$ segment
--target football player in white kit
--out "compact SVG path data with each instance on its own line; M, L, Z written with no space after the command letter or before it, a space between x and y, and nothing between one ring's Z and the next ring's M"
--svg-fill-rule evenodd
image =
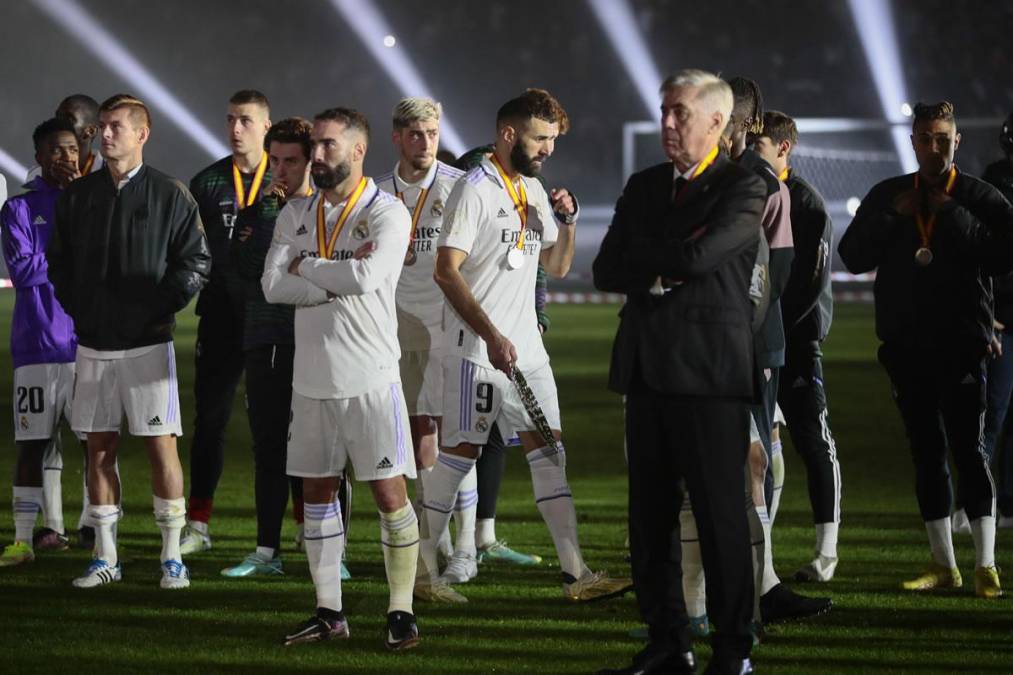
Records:
M464 172L436 159L440 136L441 104L429 98L411 97L400 100L393 110L392 140L400 155L393 172L376 178L377 186L404 201L412 216L411 237L396 293L399 341L402 351L400 367L419 479L415 486L418 503L422 501L426 482L438 453L438 424L442 415L443 377L441 355L443 336L442 324L444 295L433 279L437 238L442 226L446 203L453 186ZM442 576L449 583L464 583L477 575L475 540L476 507L478 501L476 472L472 468L461 487L457 506L457 550L447 554L449 562ZM445 547L450 548L449 537L444 532Z
M419 599L464 601L463 596L452 598L436 589L446 584L436 577L436 545L453 509L461 482L473 466L494 422L498 422L505 436L519 434L531 472L536 503L550 531L560 561L564 595L573 601L589 600L619 594L632 587L630 581L592 572L584 563L577 538L575 509L566 476L557 393L548 357L539 335L534 298L536 268L539 260L550 275L561 279L568 271L574 254L576 203L565 189L552 190L551 199L536 177L553 151L556 138L569 129L569 119L557 100L544 90L531 89L502 106L497 114L495 150L453 187L438 244L435 278L446 296L443 412L441 453L426 483L422 514L422 569L414 591ZM516 370L523 374L543 412L553 439L539 434L511 380Z
M342 611L340 567L343 546L341 509L336 494L340 475L350 461L357 479L368 482L379 511L384 558L390 593L385 644L391 651L414 647L420 639L411 604L418 550L418 520L407 498L405 477L414 478L416 474L405 403L400 380L395 292L410 239L411 218L403 203L362 175L370 127L362 113L346 108L332 108L318 114L313 122L311 172L318 191L313 197L290 201L279 215L261 283L268 302L295 304L295 353L287 473L304 479L306 553L317 596L317 612L284 638L287 645L349 636L348 624Z

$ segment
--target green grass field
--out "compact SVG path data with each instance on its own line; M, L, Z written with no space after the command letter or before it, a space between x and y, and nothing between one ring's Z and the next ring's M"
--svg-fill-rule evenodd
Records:
M237 562L253 548L252 456L242 397L237 397L212 528L214 550L188 559L194 583L189 591L169 592L158 589L159 536L153 521L147 463L138 443L127 439L121 453L125 518L119 526L124 582L92 591L73 589L69 582L87 566L88 551L41 554L34 565L0 570L0 672L235 672L590 673L603 666L623 664L642 645L626 635L638 622L633 597L578 607L562 599L555 565L529 569L484 566L478 578L463 588L471 603L452 607L415 606L424 642L416 651L395 656L384 652L381 642L387 598L377 519L366 489L356 491L348 559L354 579L344 585L344 603L351 627L351 640L285 649L278 644L282 634L313 611L314 595L304 555L285 551L286 577L268 580L224 580L219 569ZM768 640L753 653L759 673L1013 672L1013 614L1009 601L987 602L973 597L973 551L969 535L955 538L965 589L929 596L901 594L896 584L922 567L929 556L913 493L913 474L903 434L885 379L875 360L870 306L840 306L826 351L826 379L844 486L841 563L832 583L805 591L833 595L834 611L809 622L771 626ZM622 455L620 399L604 388L615 321L615 306L555 306L548 344L559 387L570 478L578 510L582 546L590 566L623 574L626 484ZM787 442L787 481L774 535L776 567L785 578L810 558L813 539L803 465ZM553 546L533 504L527 467L519 455L510 458L499 507L498 532L514 546L554 561ZM181 318L176 340L185 425L192 425L192 351L196 322L188 310ZM64 496L67 526L75 525L81 492L81 458L73 449L65 459ZM9 416L2 414L0 475L11 476L14 453ZM7 328L0 337L0 392L9 406L10 370ZM0 499L0 533L7 544L14 533L7 496ZM1007 548L1013 532L999 534L999 564L1013 568ZM13 294L0 294L0 315L9 316ZM295 532L290 519L282 536L287 546ZM700 643L697 657L706 662L710 648ZM186 467L189 437L184 437L180 449Z

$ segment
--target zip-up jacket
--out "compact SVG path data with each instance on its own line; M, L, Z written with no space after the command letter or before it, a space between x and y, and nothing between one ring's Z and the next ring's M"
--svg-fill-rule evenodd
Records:
M820 342L827 336L832 321L833 305L830 274L831 270L830 254L833 234L832 223L822 197L815 188L791 169L785 183L789 190L791 202L790 215L794 252L790 275L781 298L782 318L789 343Z
M914 174L888 179L874 186L863 201L839 245L840 256L850 271L857 274L878 270L874 286L877 337L885 343L935 352L955 348L979 349L982 355L993 334L991 276L1013 270L1013 208L994 187L968 174L959 173L950 197L937 212L930 245L933 260L925 266L916 263L915 252L923 246L915 218L901 214L893 208L894 198L914 186Z
M174 313L184 308L207 281L212 261L195 200L181 182L145 165L118 191L107 168L72 182L57 201L56 224L47 252L50 278L59 301L74 321L80 345L96 350L113 351L129 349L171 341L174 324Z
M1013 331L1013 273L994 277L994 299L995 319L1004 325L1007 332ZM1009 202L1013 203L1013 160L1008 158L993 163L986 167L981 179L996 187Z

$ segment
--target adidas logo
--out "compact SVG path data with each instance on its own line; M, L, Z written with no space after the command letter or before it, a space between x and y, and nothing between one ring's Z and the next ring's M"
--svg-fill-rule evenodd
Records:
M498 218L509 217L509 213L503 208L501 207L497 215Z
M34 225L42 225L47 224L47 222L41 215L37 215L33 222Z
M376 470L391 469L393 468L393 465L387 457L384 457L376 466Z
M163 424L159 416L156 415L152 418L148 420L147 425L150 426L158 426Z
M301 224L299 228L297 229L296 233L297 237L299 235L303 235L307 233L307 229L304 224Z

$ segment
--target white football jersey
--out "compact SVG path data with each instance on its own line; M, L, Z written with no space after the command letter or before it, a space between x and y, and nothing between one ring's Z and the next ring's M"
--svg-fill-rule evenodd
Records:
M414 214L420 195L426 190L425 200L421 208L411 244L411 252L406 258L396 292L398 315L398 338L404 351L433 351L442 346L442 316L445 297L433 278L435 266L436 244L442 225L448 197L454 185L465 173L442 162L436 161L422 180L415 184L408 184L397 175L397 165L392 173L376 178L377 186L391 194L400 194L410 214Z
M514 344L518 356L517 367L529 372L549 361L539 333L535 305L535 285L540 251L556 243L558 231L548 196L539 180L522 176L528 200L528 213L522 267L512 270L507 263L507 253L517 244L521 230L520 216L494 165L486 158L457 182L450 195L438 246L459 249L468 254L460 270L472 293L495 327ZM449 303L444 303L444 354L460 356L485 367L491 367L484 341L466 324Z
M366 187L338 235L329 260L321 257L317 234L317 209L323 193L289 202L277 217L273 242L266 261L262 284L268 302L296 305L295 320L295 353L293 390L310 399L352 398L382 386L400 381L395 293L409 239L410 215L401 201L378 188L370 178ZM330 205L324 199L326 232L328 241L345 204ZM354 251L370 241L377 247L367 258L353 260ZM288 273L289 263L297 256L305 256L297 276Z

